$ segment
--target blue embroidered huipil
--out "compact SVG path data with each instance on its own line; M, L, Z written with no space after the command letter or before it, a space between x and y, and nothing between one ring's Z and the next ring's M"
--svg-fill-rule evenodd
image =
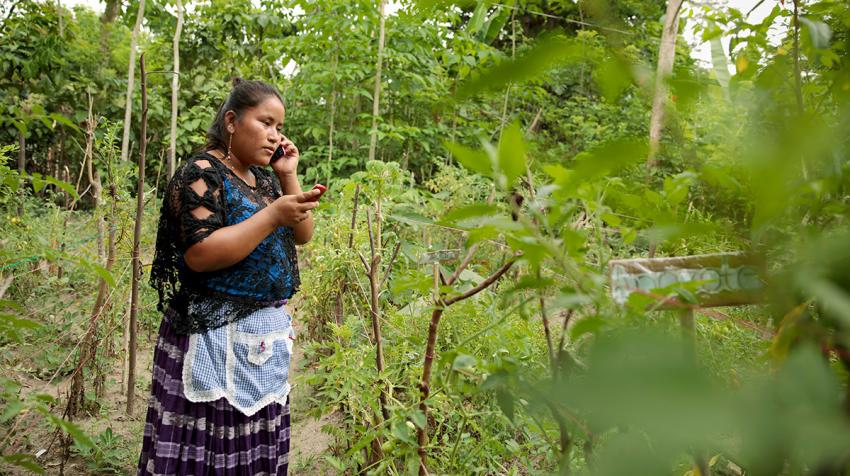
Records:
M200 154L193 157L175 173L166 190L159 225L151 282L158 291L160 311L170 306L176 317L171 324L179 333L190 334L190 342L183 369L184 394L190 401L210 401L223 398L244 413L250 415L274 400L284 404L289 391L288 374L292 342L291 319L282 304L295 293L300 282L292 228L281 227L268 236L243 260L225 269L209 272L196 272L186 266L183 255L188 248L200 242L219 228L237 224L251 217L281 195L280 183L271 173L258 167L250 167L256 179L256 186L252 188L216 158L208 154Z

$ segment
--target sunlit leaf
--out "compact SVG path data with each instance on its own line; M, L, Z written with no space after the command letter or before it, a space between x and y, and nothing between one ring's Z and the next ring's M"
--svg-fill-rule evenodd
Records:
M573 41L564 37L554 36L540 40L529 50L522 53L514 60L505 59L497 65L480 72L476 77L463 83L458 89L457 96L462 99L482 92L498 90L510 83L520 84L538 77L556 65L577 61L581 59L581 46Z
M809 36L814 47L820 49L828 48L832 35L832 30L827 24L821 21L808 18L801 16L799 20L808 32Z

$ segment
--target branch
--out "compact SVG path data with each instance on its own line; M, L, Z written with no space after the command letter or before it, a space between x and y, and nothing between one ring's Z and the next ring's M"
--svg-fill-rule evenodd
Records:
M378 287L379 289L383 287L387 279L390 274L393 265L401 246L401 241L399 241L396 246L394 250L383 277Z
M475 295L488 287L500 278L503 274L509 270L516 261L517 257L515 256L502 266L495 272L476 286L475 287L460 295L448 299L443 302L446 307Z
M373 234L372 225L371 214L368 208L366 212L367 219L367 223L369 238L369 240L371 255L373 258L375 255L375 242Z
M450 278L448 279L447 284L452 285L458 278L462 272L469 264L477 251L480 244L476 243L469 249L467 254L462 261Z
M358 206L360 190L360 186L358 183L355 190L353 209L352 212L352 216L350 229L349 236L348 248L351 249L353 248L354 229L356 225L356 218Z
M358 252L358 255L360 259L364 266L365 270L367 274L371 274L371 269L365 258L362 254L363 253Z
M567 329L569 323L573 315L574 311L573 309L569 309L564 317L562 327L561 334L558 345L558 355L559 355L564 346Z

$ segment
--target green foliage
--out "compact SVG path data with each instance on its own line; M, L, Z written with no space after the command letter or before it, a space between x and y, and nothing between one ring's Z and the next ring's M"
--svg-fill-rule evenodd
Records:
M340 424L327 429L337 442L322 459L341 472L410 474L420 467L417 430L428 427L427 466L433 474L529 474L573 471L582 474L695 474L700 459L722 474L732 463L750 474L809 474L846 471L849 431L846 422L850 309L847 223L850 7L843 2L817 1L780 4L758 24L734 8L689 5L685 14L712 51L711 65L697 64L679 38L657 168L645 169L653 87L664 2L630 1L423 2L401 5L387 17L377 135L379 160L367 162L379 20L374 1L203 2L188 10L180 46L181 60L177 153L183 159L198 147L233 75L270 81L281 89L287 104L286 134L300 146L303 184L320 181L330 186L317 211L315 240L300 253L303 280L297 319L305 325L314 407L321 413L341 412ZM0 27L0 116L0 284L12 277L0 304L0 359L9 370L0 399L0 423L15 423L28 412L71 435L90 472L120 473L136 449L110 428L88 432L58 417L53 401L21 393L20 379L66 378L74 369L72 356L91 311L100 278L108 284L114 305L99 324L107 336L94 364L103 370L113 363L126 295L135 168L116 159L134 4L110 24L83 7L70 12L57 3L22 1ZM671 312L658 313L652 296L637 296L623 309L608 296L606 266L611 258L684 255L727 251L754 251L768 262L769 305L697 313L694 349L681 340ZM148 60L150 108L143 261L149 264L168 135L173 7L152 2L139 43ZM451 299L473 289L513 256L519 260L499 282L445 310L436 340L427 419L418 404L426 338L437 294ZM385 370L376 372L368 279L359 259L370 254L370 232L388 277L379 293ZM93 171L106 185L102 203L95 210L83 167L88 97L94 110ZM107 272L96 238L109 228L118 232L118 264ZM2 462L39 472L38 460L3 447ZM144 288L142 328L156 328L155 295ZM656 290L695 304L692 288ZM11 164L20 143L24 144L24 171ZM378 397L387 390L389 419L382 420ZM134 119L132 143L138 151L138 124ZM459 261L475 250L463 271Z

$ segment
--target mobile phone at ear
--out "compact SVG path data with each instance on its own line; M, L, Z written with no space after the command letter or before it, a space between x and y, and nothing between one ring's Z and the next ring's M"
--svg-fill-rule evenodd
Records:
M284 156L285 153L283 149L279 144L278 146L274 152L270 160L270 164L275 162Z
M316 184L311 191L313 190L317 190L317 188L320 192L320 194L316 197L309 201L318 201L321 196L326 192L327 188L327 187L321 184Z

